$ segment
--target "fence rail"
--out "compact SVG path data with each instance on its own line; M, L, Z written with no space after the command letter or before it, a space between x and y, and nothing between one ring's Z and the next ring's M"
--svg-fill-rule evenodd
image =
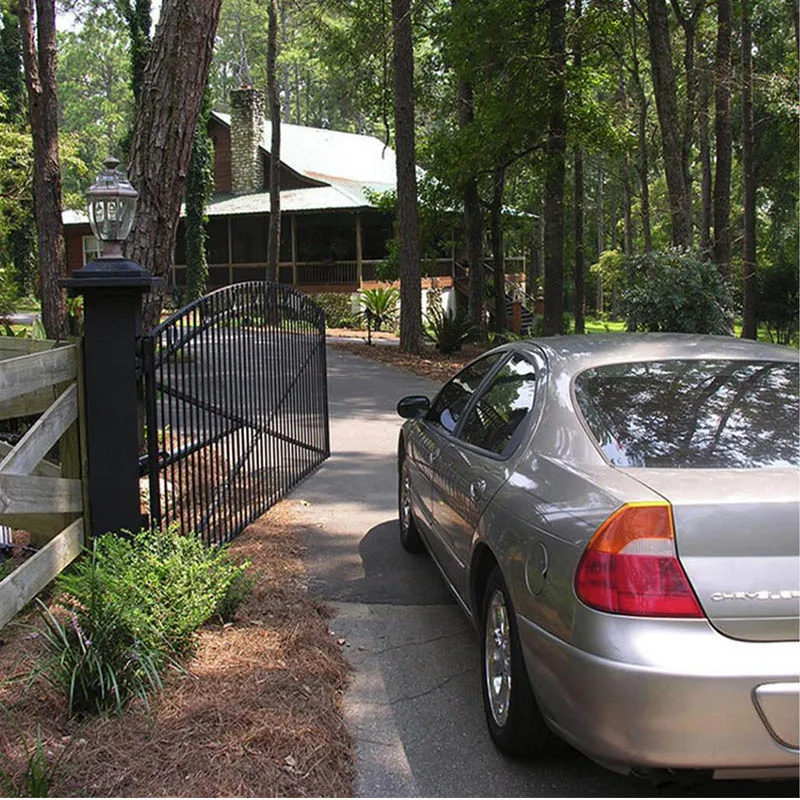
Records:
M0 441L0 525L29 531L32 542L41 546L37 553L0 582L0 628L6 623L80 553L84 537L83 500L77 426L79 414L77 379L79 354L76 345L62 346L55 342L14 340L0 342L0 420L42 413L14 446ZM57 444L59 448L60 466L44 458Z

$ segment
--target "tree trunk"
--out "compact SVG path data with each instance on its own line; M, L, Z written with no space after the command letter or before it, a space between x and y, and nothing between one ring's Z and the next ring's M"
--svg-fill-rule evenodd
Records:
M661 134L666 181L669 199L673 246L687 248L691 247L690 197L686 183L681 140L679 130L679 119L676 95L676 82L670 43L670 34L665 0L647 0L651 71Z
M584 239L584 185L583 150L581 144L577 143L574 149L574 238L575 242L574 267L575 301L575 332L581 334L585 332L585 262ZM573 46L575 70L579 77L582 67L582 38L579 30ZM582 0L574 0L574 11L576 19L580 19L582 15Z
M743 241L743 321L742 338L757 339L756 278L756 201L757 179L755 167L752 37L750 21L750 0L741 0L742 26L742 42L743 104L742 137L743 203L744 236Z
M479 339L485 337L484 310L485 276L483 239L484 235L483 216L479 199L477 180L475 176L469 176L463 186L464 221L469 271L469 302L468 311L470 320ZM458 81L458 91L459 124L462 129L467 128L474 121L473 93L471 84L463 79Z
M127 256L156 275L165 276L173 263L175 239L191 148L208 74L222 0L165 0L145 71L143 87L138 105L131 152L130 179L140 193L134 229L127 245ZM144 324L149 329L159 320L165 290L163 286L149 295L145 303Z
M604 166L603 155L601 151L598 157L597 189L596 194L596 222L597 246L598 260L606 248L604 225ZM596 306L598 313L603 313L605 309L604 287L602 277L598 275L597 283Z
M705 0L694 0L689 17L684 14L679 0L671 0L673 9L684 32L684 67L686 100L682 134L682 163L685 183L689 200L688 210L689 220L690 246L693 246L694 226L693 222L691 158L695 126L697 99L697 78L695 66L695 46L697 26L705 4Z
M632 73L639 103L639 109L637 130L639 158L637 168L639 179L641 202L641 213L644 243L644 249L646 253L653 251L650 212L649 181L649 167L647 129L648 108L649 104L646 91L642 80L638 52L638 32L636 7L632 4L630 10L631 19L630 29L632 37Z
M19 13L23 59L29 102L29 108L34 150L34 202L37 231L39 270L39 289L42 305L42 322L49 339L59 339L65 337L68 331L65 298L57 280L65 275L65 255L61 209L61 179L58 144L58 102L56 88L56 47L55 0L36 0L36 40L34 40L32 0L19 0Z
M566 96L565 79L566 54L565 41L565 0L548 0L548 76L550 82L548 132L546 148L545 207L546 242L545 247L544 335L554 335L562 332L564 305L564 277L563 273L564 251L564 208L566 129L565 100Z
M505 183L505 168L499 165L493 172L493 195L491 207L491 230L494 277L494 331L501 332L506 329L506 308L504 249L502 218L502 211Z
M416 174L413 69L413 47L410 0L392 0L394 96L399 243L401 287L400 350L411 353L419 353L421 341L421 277L419 255L419 230Z
M706 70L703 70L700 87L700 95L698 115L698 133L700 153L701 173L701 208L700 231L700 252L706 257L710 257L711 251L712 195L712 176L709 125L710 84Z
M278 14L278 0L269 0L268 17L267 75L271 128L270 165L270 207L267 258L267 278L280 282L280 228L281 224L280 183L281 109L276 70Z
M715 111L716 165L714 185L714 259L720 274L726 281L731 278L731 263L730 199L731 185L732 151L732 124L730 108L732 85L731 48L732 0L717 0L718 20L715 67Z

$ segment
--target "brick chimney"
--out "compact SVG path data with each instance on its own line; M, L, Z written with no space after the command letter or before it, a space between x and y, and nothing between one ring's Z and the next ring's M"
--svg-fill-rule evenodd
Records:
M259 149L263 139L264 125L265 101L263 93L255 89L247 87L234 90L230 92L231 118L231 158L232 192L239 193L264 191L264 166L262 154Z

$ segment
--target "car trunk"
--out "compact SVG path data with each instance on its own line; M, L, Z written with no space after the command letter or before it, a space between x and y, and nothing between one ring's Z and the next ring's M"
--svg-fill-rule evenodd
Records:
M621 470L657 492L672 504L678 556L706 615L713 626L723 634L740 640L773 641L797 639L800 628L800 479L795 469L736 470L650 469L634 468Z

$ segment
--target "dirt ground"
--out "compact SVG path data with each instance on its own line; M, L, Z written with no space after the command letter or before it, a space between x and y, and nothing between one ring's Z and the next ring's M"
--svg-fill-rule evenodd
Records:
M166 677L164 695L152 705L151 718L134 703L123 716L81 722L67 719L65 701L39 678L27 689L25 680L33 668L38 648L34 613L23 614L0 633L0 740L0 751L13 761L10 771L26 769L26 748L32 749L40 734L50 763L59 762L49 794L56 796L352 796L354 784L352 743L342 721L340 703L348 678L348 667L327 625L329 611L308 596L300 551L291 524L293 501L283 501L245 531L231 544L234 555L251 560L259 581L250 599L241 607L233 624L209 624L200 631L195 655L186 662L186 674L174 671Z
M442 383L451 377L470 361L485 351L487 347L464 346L459 352L448 354L439 353L432 345L423 345L422 355L414 356L401 352L397 346L389 344L375 344L368 346L366 342L366 331L356 331L344 329L328 330L328 335L336 338L330 344L335 348L345 350L354 354L398 367ZM398 340L396 335L382 332L373 333L373 339L378 338L385 342ZM345 337L356 341L342 341Z
M283 501L232 542L231 550L238 558L250 560L258 580L253 593L230 625L208 624L199 632L195 654L185 663L185 673L174 670L166 677L163 695L153 703L150 716L134 702L123 716L80 721L67 719L65 701L40 678L30 680L39 650L36 612L29 610L0 632L0 755L0 767L17 780L40 736L50 764L57 763L50 785L51 796L120 796L352 796L354 789L353 746L342 719L340 704L348 679L348 667L340 649L346 643L333 639L328 627L329 610L308 596L302 554L291 525L296 501ZM356 341L335 342L332 346L443 382L481 351L473 347L445 356L427 346L420 357L406 355L392 344L366 345L366 331L328 331ZM375 339L397 339L391 334L378 332Z

